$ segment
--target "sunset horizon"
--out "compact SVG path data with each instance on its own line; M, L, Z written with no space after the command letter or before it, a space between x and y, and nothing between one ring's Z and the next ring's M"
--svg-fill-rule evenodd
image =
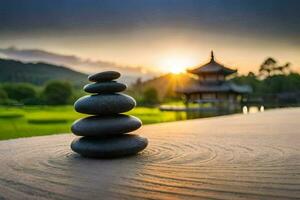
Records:
M121 1L91 1L82 8L79 2L72 3L66 0L62 1L59 7L47 1L42 3L34 0L30 0L25 3L17 1L1 1L0 6L6 8L5 12L0 12L0 16L4 22L0 36L1 42L0 49L6 49L10 47L15 47L19 50L40 50L67 56L75 56L82 60L95 61L103 61L104 65L109 63L130 69L138 67L141 74L149 72L155 74L183 72L185 69L198 66L209 60L210 50L214 51L218 60L225 65L238 69L240 74L246 74L251 71L258 72L259 67L266 58L271 57L282 63L290 62L292 70L300 72L299 41L300 30L297 23L299 3L293 0L283 3L279 1L241 1L231 0L228 4L218 0L212 1L191 1L181 2L176 0L163 2L159 1L153 1L145 3L140 3L130 0L120 7ZM88 73L94 72L102 67L78 66L69 66L78 71ZM42 13L43 22L42 24L39 17ZM2 52L2 56L10 57ZM21 21L19 16L23 16ZM110 13L114 13L111 17Z
M218 52L212 49L208 50L206 54L201 55L201 59L197 60L187 56L175 56L174 54L170 54L160 60L156 62L161 64L151 66L141 65L143 64L135 65L130 65L126 63L118 63L114 61L108 60L99 59L99 58L94 59L83 57L73 54L64 54L37 48L29 49L21 48L14 46L7 46L9 47L0 48L0 58L9 59L13 59L18 60L24 62L45 62L45 63L61 65L68 68L84 73L93 73L99 71L103 67L93 66L91 64L99 62L106 64L107 62L107 66L102 66L106 68L113 67L117 67L131 74L131 72L138 72L137 77L145 75L149 73L153 77L170 73L177 74L182 73L186 73L188 69L191 69L202 65L209 62L212 50L216 56L216 60L217 60L222 64L226 66L232 67L238 70L240 75L246 75L250 72L259 73L259 68L263 61L272 56L268 56L262 57L262 60L259 60L256 65L251 68L245 70L245 69L236 64L234 60L226 62L227 59L223 58ZM52 60L51 58L46 58L43 56L36 56L34 53L31 55L32 52L36 52L45 54L54 55L59 57L74 58L78 59L78 62L91 62L87 66L79 64L75 64L73 65L68 62ZM299 67L297 67L291 62L291 70L299 73ZM279 64L283 64L288 61L275 59ZM24 54L22 53L27 52Z

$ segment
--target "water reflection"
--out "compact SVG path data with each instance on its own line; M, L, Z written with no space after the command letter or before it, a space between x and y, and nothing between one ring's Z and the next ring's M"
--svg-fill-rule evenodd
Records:
M252 106L248 107L247 106L243 106L242 110L243 114L249 114L261 112L264 112L264 106L259 106L261 107L256 106Z
M243 109L242 107L243 114L247 114L248 112L248 107L247 106L243 106Z
M222 110L200 111L162 111L171 113L170 112L174 114L176 121L190 119L205 118L219 116L233 114L240 113L247 114L251 114L260 112L264 112L264 106L243 106L241 110L237 111L231 111L231 112L227 110Z

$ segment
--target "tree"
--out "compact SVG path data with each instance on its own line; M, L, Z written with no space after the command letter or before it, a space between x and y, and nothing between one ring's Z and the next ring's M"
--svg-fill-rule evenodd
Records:
M247 76L249 77L253 77L256 78L256 76L254 72L250 71Z
M12 83L8 84L4 84L2 87L5 92L6 92L9 99L18 100L16 101L23 102L27 100L27 99L34 98L37 96L37 93L33 85L26 83Z
M289 73L290 69L290 63L289 62L285 64L286 65L276 67L275 70L279 71L280 74L285 74Z
M276 60L271 57L268 57L261 65L259 71L261 77L265 78L269 77L273 75L288 74L290 70L290 64L288 61L286 64L282 65L278 65Z
M68 103L72 95L72 89L71 85L67 82L55 81L48 83L43 91L42 95L46 103L50 105L64 105Z
M8 97L7 93L1 88L0 89L0 99L7 99Z
M145 90L143 94L144 100L145 103L148 104L154 104L159 102L157 90L154 88L149 88Z
M1 88L0 89L0 103L1 103L5 102L8 98L8 96L6 92Z
M277 63L277 61L271 57L267 58L261 65L259 71L260 75L263 76L267 77L271 75L271 74L274 70L275 67Z
M249 72L247 76L243 75L241 76L237 76L231 80L237 84L244 85L249 85L253 90L252 96L253 95L259 95L257 94L261 93L262 87L262 81L258 79L254 73L253 72Z

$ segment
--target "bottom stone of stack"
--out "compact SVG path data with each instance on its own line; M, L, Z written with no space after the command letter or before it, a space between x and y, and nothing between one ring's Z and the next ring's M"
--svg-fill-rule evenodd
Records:
M85 157L96 158L110 158L127 156L136 154L146 148L148 144L148 140L137 135L127 134L109 138L82 137L74 139L71 145L71 149L75 152Z

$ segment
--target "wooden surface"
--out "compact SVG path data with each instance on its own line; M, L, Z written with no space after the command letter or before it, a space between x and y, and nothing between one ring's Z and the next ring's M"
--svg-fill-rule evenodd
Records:
M0 199L136 199L257 199L300 199L300 109L283 109L248 115L237 115L145 126L140 129L137 133L148 138L150 143L147 149L137 156L122 159L108 160L94 160L82 158L71 151L69 145L74 137L69 134L2 141L0 141Z

